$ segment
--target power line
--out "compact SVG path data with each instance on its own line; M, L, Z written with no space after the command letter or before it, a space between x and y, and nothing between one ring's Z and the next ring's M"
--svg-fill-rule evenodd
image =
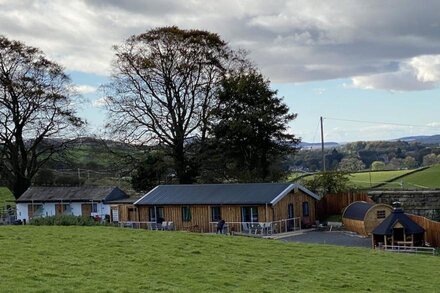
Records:
M408 124L391 122L370 121L362 120L344 119L340 118L326 117L322 117L325 119L330 120L341 121L358 123L362 123L379 124L392 125L399 126L414 127L423 128L440 129L440 124L439 126L421 125Z

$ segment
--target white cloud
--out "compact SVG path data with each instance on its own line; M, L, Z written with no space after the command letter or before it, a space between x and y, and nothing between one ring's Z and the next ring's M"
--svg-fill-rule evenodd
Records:
M104 107L108 104L109 100L108 97L102 97L97 99L92 102L92 106L96 108L100 108Z
M375 74L362 76L356 76L352 78L352 84L354 87L366 89L379 89L395 91L412 91L432 89L438 87L440 82L440 55L426 55L422 56L418 56L402 62L396 71Z
M97 88L93 86L87 85L76 85L75 88L76 91L81 94L87 94L96 92Z

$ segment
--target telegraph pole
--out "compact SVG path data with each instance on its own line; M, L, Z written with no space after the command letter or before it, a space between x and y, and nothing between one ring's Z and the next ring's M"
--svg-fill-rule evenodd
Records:
M323 172L327 171L326 170L325 158L324 147L324 137L323 122L323 118L321 115L320 119L321 135L321 144L322 158Z

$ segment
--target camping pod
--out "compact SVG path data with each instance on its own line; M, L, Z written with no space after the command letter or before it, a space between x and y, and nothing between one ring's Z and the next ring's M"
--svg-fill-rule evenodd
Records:
M352 203L343 210L342 220L343 224L347 230L352 231L365 236L371 235L372 231L386 218L392 213L392 207L388 205L384 204L378 204L368 203L364 201L357 201Z

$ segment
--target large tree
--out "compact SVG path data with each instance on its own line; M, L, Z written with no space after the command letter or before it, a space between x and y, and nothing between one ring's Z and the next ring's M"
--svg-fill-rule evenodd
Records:
M255 68L246 68L236 72L222 81L219 93L219 108L216 110L212 130L214 137L214 143L218 150L217 154L211 156L220 159L218 166L223 166L225 175L229 176L228 180L249 181L271 181L278 180L284 173L280 163L285 156L294 153L296 144L300 141L288 131L289 123L296 118L296 114L290 113L289 109L277 95L277 91L271 89L269 80L265 79Z
M173 159L175 172L180 183L191 183L194 179L187 147L195 140L203 144L208 134L208 124L212 111L217 105L216 93L217 88L233 59L233 53L222 39L216 34L200 30L185 30L174 27L164 27L151 30L139 35L135 35L126 40L124 44L115 47L116 57L113 67L112 82L104 88L108 97L109 125L112 134L126 141L141 144L163 144L169 151Z
M66 137L72 130L82 126L84 122L77 117L72 106L74 90L69 78L63 71L62 67L47 59L39 49L27 46L20 42L10 40L0 35L0 154L1 158L0 171L7 185L17 199L30 185L32 178L37 172L52 155L65 147L67 141Z

